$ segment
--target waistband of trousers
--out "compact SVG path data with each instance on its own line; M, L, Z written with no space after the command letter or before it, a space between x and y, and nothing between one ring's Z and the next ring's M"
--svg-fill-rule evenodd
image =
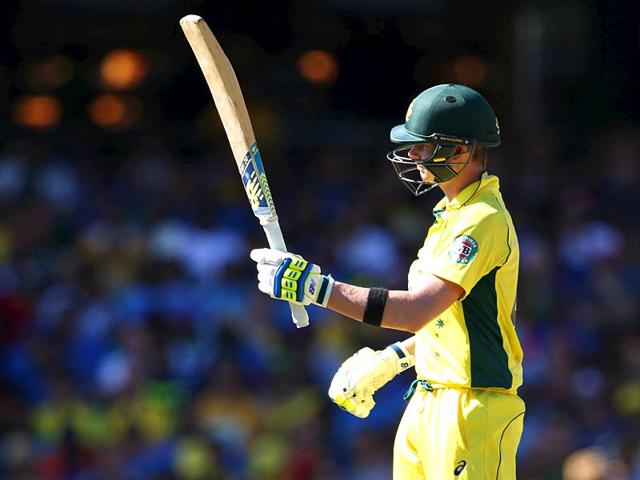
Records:
M421 389L427 392L432 392L436 390L445 389L468 390L475 390L488 391L513 396L517 396L517 392L501 388L485 387L471 387L463 385L458 385L440 384L424 379L416 379L411 382L409 387L403 396L404 400L409 400L418 389Z

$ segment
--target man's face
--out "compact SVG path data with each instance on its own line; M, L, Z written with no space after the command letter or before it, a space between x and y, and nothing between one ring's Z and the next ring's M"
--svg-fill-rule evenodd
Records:
M422 161L430 159L433 155L436 148L436 144L430 143L419 143L413 145L407 154L413 161ZM430 183L436 179L430 171L422 165L417 165L418 170L422 181Z
M412 146L407 155L414 161L424 161L432 158L437 147L437 145L433 143L417 143ZM470 152L470 148L463 146L458 146L454 156L449 157L449 161L453 161L459 165L451 165L452 168L458 172L461 170L469 159L466 157ZM427 182L433 182L435 179L434 175L423 165L417 165L422 181Z

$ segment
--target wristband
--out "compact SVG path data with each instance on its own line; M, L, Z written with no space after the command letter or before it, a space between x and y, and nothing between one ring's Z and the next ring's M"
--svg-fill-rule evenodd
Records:
M389 290L382 288L371 288L369 291L367 303L362 321L365 323L380 327L382 319L386 302L388 298Z
M388 346L387 348L393 351L397 357L397 359L394 359L396 363L397 373L400 373L411 367L415 366L415 357L403 348L401 342L397 342Z

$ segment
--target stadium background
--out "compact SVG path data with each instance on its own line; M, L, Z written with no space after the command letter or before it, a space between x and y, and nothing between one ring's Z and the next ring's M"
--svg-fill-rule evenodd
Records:
M638 155L640 11L635 1L578 0L476 3L448 0L354 0L263 2L140 0L5 1L0 21L0 478L13 479L390 479L391 443L410 376L405 374L377 394L378 405L367 420L354 419L331 404L324 392L341 361L363 345L380 347L398 337L392 332L365 327L312 308L312 327L296 331L285 306L258 293L248 251L266 242L250 211L206 85L176 21L189 12L206 17L235 67L249 106L288 245L340 279L364 285L406 286L406 270L426 232L438 193L414 200L385 161L389 128L402 120L409 100L429 85L452 81L469 84L485 94L500 117L504 146L490 153L489 170L498 174L518 230L522 252L518 326L525 353L525 386L520 390L529 407L519 455L519 479L573 479L640 479L640 297Z

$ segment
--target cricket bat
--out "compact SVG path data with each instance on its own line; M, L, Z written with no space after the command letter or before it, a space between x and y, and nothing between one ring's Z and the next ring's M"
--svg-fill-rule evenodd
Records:
M266 175L246 106L237 78L231 64L205 21L197 15L187 15L180 20L181 27L196 57L214 100L225 130L246 192L253 211L264 229L270 248L286 252L286 245L281 231L272 196L268 184ZM290 304L294 324L299 328L307 326L309 322L307 311L300 305Z

